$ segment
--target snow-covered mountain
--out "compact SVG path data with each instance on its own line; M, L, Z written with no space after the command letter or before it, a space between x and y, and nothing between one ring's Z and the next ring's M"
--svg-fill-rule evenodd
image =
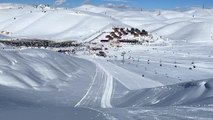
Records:
M9 4L0 4L0 109L0 119L6 119L13 120L20 119L24 120L35 119L53 119L60 120L63 118L67 120L71 119L82 120L86 119L97 120L107 119L112 120L169 119L212 119L213 104L212 100L213 56L213 9L196 9L185 11L159 10L157 11L143 11L125 8L119 9L112 7L85 5L74 8L52 8L47 5L41 5L35 6L7 3ZM36 44L42 40L46 40L58 42L69 41L75 41L81 46L61 47L34 47L13 45L11 46L3 44L9 40L18 41L22 44L27 40L35 40ZM130 40L130 43L119 43L114 39L108 43L101 43L100 40L105 40L107 35L117 34L124 29L124 33L132 28L135 34L136 29L143 30L149 31L146 36L128 33L120 37L125 40ZM132 38L134 40L141 39L146 42L141 42L137 44L131 43ZM92 48L102 49L100 51L92 50ZM115 28L119 29L117 33L112 31L116 31ZM67 52L59 53L64 50ZM100 57L104 53L104 57Z
M0 10L0 31L6 31L10 33L9 36L14 37L19 37L36 38L58 40L73 40L80 41L84 40L90 36L97 33L101 31L106 31L113 26L131 27L137 27L142 29L146 29L152 32L158 33L160 35L172 38L173 39L186 39L191 42L202 41L209 41L212 33L212 14L213 10L206 10L200 9L192 10L184 12L172 11L166 11L166 10L150 12L144 11L136 11L132 10L128 11L120 11L112 8L98 7L90 5L86 5L71 9L56 9L44 8L44 9L26 6L19 5L25 9L20 8L15 5L14 6L10 4L2 4L2 10ZM204 17L208 15L208 18Z

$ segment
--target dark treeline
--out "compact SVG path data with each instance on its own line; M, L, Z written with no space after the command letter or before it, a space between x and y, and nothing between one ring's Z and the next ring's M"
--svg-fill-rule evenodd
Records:
M82 44L78 44L73 41L60 42L56 42L47 40L29 40L26 39L22 40L12 40L10 41L0 40L0 43L2 43L6 45L20 47L24 46L27 47L46 47L44 48L51 47L57 48L64 47L76 47L81 45Z

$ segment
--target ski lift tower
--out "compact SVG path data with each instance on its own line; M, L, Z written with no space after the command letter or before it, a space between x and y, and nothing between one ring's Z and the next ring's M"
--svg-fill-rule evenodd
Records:
M122 52L121 55L123 57L122 62L124 65L124 60L126 52Z

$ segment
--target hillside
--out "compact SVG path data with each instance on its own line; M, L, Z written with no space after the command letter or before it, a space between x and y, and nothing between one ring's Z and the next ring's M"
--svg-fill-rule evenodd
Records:
M210 41L212 33L212 10L204 10L200 9L183 12L173 11L156 11L152 12L142 11L123 11L115 10L112 8L98 7L90 5L86 5L79 7L71 9L50 9L44 8L43 13L41 8L37 8L26 6L22 7L25 9L14 7L10 9L3 4L0 11L1 15L0 26L0 31L4 31L9 32L9 36L16 37L48 39L60 41L72 40L81 41L87 40L87 38L91 36L108 30L113 26L128 27L137 27L141 29L146 29L154 33L173 39L186 39L190 42ZM208 18L204 17L204 15L208 15Z

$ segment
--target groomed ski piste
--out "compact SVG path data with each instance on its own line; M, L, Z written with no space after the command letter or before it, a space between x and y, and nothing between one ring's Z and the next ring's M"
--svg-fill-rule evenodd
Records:
M134 9L86 5L74 8L53 8L43 5L35 6L5 3L0 5L0 37L1 41L20 40L48 40L56 42L73 41L83 45L79 47L72 47L62 48L67 50L74 49L77 51L73 54L56 52L61 48L41 47L18 47L7 45L0 43L0 119L5 120L36 120L40 119L49 120L143 120L178 120L182 119L197 120L211 120L213 116L213 52L213 10L196 8L185 11L159 10L155 11L142 11ZM133 28L144 29L149 32L149 36L139 38L150 42L139 44L123 43L118 45L117 47L110 44L101 42L115 27L122 28ZM97 51L89 50L86 47L98 47L101 45L105 47L103 51L107 55L103 57L98 55ZM126 35L124 39L134 39L130 35Z

